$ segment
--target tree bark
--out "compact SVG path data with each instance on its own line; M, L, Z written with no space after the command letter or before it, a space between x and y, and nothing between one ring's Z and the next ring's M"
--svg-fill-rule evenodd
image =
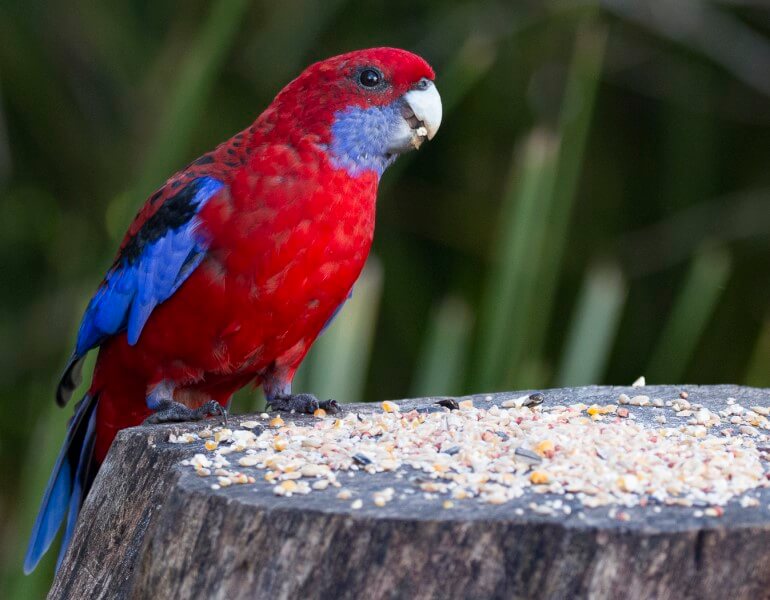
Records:
M770 598L770 494L767 487L751 493L761 499L759 508L743 508L738 501L728 504L721 519L696 517L692 508L664 507L657 513L650 507L623 508L632 518L626 522L608 517L608 508L584 509L585 516L514 515L514 507L528 505L530 497L495 506L466 499L450 511L418 494L379 508L370 505L352 512L349 502L335 501L332 489L289 499L276 496L266 481L211 490L212 478L202 478L177 463L201 450L201 443L169 444L169 433L203 429L204 423L133 428L119 433L84 505L73 541L48 598L422 598ZM671 399L687 389L690 399L717 412L731 396L745 406L770 405L770 391L733 386L650 386L642 389L599 387L547 390L544 403L614 403L621 392ZM350 484L360 491L409 486L408 478L396 479L392 473L360 474ZM489 406L525 392L473 397L477 406ZM402 411L434 402L435 398L402 401ZM639 421L652 420L652 410L629 406ZM376 405L347 405L345 409L362 412L378 410Z

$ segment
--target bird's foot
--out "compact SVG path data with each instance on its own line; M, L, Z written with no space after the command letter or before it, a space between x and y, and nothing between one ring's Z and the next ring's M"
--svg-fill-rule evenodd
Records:
M143 424L153 424L179 422L199 421L209 416L223 416L223 425L227 425L227 411L224 407L214 400L209 400L196 409L192 409L183 404L170 400L162 400L158 405L156 411L145 420Z
M294 412L304 414L313 414L316 410L320 408L331 414L343 412L337 400L331 400L319 401L313 394L302 394L280 394L275 396L267 401L268 405L274 410L288 412Z

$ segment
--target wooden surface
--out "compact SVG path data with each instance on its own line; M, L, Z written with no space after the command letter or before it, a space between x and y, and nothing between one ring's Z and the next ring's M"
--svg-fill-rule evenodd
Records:
M721 518L695 517L693 508L623 508L631 517L625 522L609 517L609 508L583 509L585 518L533 514L514 515L514 507L528 505L529 495L500 506L464 500L451 511L417 493L379 508L372 505L351 512L350 503L337 501L333 489L289 499L276 497L266 481L212 490L210 478L198 478L190 469L177 466L180 460L201 451L201 444L168 444L169 433L201 429L203 425L137 427L119 434L84 506L72 545L51 589L50 598L579 598L770 598L770 495L767 488L751 493L760 499L759 508L744 508L732 501ZM770 404L770 391L732 386L649 387L642 389L594 387L544 391L546 404L615 402L620 392L670 398L687 389L691 400L718 411L731 396L746 406ZM362 494L391 485L398 490L410 484L408 478L396 479L392 473L360 474L345 486ZM515 393L473 398L481 408L523 394ZM630 406L638 421L652 420L653 410ZM404 400L402 410L430 405L435 399ZM362 412L378 409L371 405L347 405L346 409Z

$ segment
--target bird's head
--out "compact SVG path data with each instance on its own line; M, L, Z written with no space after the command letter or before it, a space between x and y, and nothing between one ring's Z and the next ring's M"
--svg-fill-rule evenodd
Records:
M439 94L434 84L434 72L425 60L410 52L392 48L375 48L347 53L313 64L281 91L268 111L275 134L290 133L289 128L314 137L327 152L332 163L354 175L373 170L378 175L402 153L419 147L425 141L433 138L441 124L442 108Z

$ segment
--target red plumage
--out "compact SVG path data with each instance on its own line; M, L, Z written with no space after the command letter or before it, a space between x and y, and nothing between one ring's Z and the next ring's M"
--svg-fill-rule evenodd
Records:
M396 100L422 78L434 79L432 70L421 58L401 50L382 48L347 54L313 65L283 89L254 124L169 179L165 186L147 201L131 225L121 247L125 247L172 194L186 182L202 176L215 177L226 185L200 210L200 232L208 241L208 252L199 266L169 299L155 307L136 344L130 345L124 332L102 342L89 393L98 397L95 457L101 463L118 429L139 424L152 413L145 402L151 389L163 379L175 382L174 399L194 409L211 398L226 406L233 392L250 382L272 386L288 383L325 323L347 297L367 258L374 232L376 196L379 174L370 169L353 175L330 159L328 151L334 114L345 108L385 105ZM363 93L349 75L363 65L374 65L387 76L390 87L378 95Z

